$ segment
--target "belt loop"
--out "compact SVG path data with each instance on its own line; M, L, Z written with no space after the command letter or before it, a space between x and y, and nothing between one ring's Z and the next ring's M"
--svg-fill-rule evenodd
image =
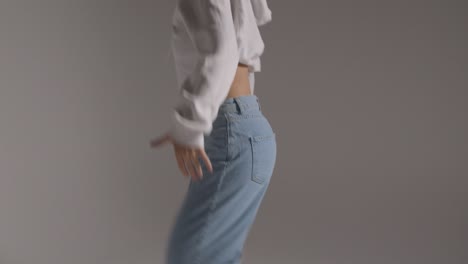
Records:
M240 114L243 114L245 110L244 106L241 101L240 101L238 97L234 97L233 99L235 103L237 106L238 110Z
M258 109L261 110L260 101L259 103L259 99L257 96L256 99L258 105Z

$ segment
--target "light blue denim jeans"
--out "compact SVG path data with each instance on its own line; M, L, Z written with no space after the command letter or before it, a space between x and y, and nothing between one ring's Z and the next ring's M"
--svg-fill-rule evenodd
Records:
M233 98L227 98L220 107L210 135L205 135L205 150L213 166L213 174L209 172L201 159L203 178L199 181L190 181L187 192L175 220L169 236L166 251L166 264L240 264L244 244L270 182L276 162L276 135L269 122L261 111L258 97L252 94Z

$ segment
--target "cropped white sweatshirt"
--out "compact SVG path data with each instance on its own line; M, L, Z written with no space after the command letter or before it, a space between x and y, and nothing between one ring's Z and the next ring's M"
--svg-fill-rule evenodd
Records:
M261 68L260 57L264 50L264 44L258 27L265 24L271 20L271 11L268 7L266 0L178 0L173 14L172 23L171 48L174 59L179 94L171 119L170 135L178 144L202 148L204 147L204 134L209 135L212 130L212 123L216 117L220 106L227 96L239 62L248 65L252 95L254 88L254 72L259 72Z

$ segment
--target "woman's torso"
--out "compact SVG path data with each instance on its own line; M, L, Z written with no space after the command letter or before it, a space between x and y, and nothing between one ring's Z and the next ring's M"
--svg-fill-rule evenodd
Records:
M233 81L230 88L227 98L243 95L254 94L254 73L261 71L261 65L260 58L264 50L264 43L259 30L258 26L266 23L271 20L271 11L269 10L265 0L231 0L231 8L236 34L239 59L239 64ZM197 52L191 41L179 12L178 6L175 7L172 22L173 27L171 42L172 51L174 58L178 87L181 87L182 83L193 70L197 61Z
M248 95L253 94L250 83L249 76L248 65L239 64L238 65L234 79L230 87L228 94L226 98L232 98L244 95Z

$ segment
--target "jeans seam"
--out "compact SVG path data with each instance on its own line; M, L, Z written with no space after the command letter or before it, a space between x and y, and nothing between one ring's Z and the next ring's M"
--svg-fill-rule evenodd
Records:
M231 155L230 154L231 134L231 126L230 119L225 112L224 115L226 122L226 141L225 139L226 145L226 162L230 159Z
M230 136L229 138L230 132L230 125L229 120L226 114L224 113L223 115L226 120L226 141L225 139L226 145L226 158L224 167L222 173L217 177L220 177L217 184L215 192L210 202L210 204L209 211L204 224L202 228L204 229L202 231L197 242L197 245L201 246L202 244L201 243L205 236L207 232L207 229L209 221L212 215L216 205L217 200L217 196L221 185L227 170L229 154L229 144ZM200 249L198 249L194 258L194 264L200 264L201 259L201 255L202 253Z
M263 118L263 115L256 113L258 114L246 114L239 116L231 117L230 119L231 121L235 121L243 119L256 118Z

